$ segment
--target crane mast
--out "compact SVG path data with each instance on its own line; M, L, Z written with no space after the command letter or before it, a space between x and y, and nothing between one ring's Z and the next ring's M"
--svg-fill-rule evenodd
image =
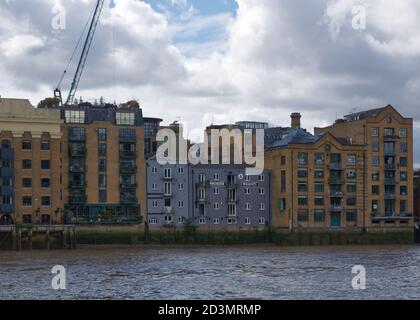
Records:
M105 0L98 0L96 4L92 18L83 48L76 71L76 72L72 81L70 90L68 96L66 100L65 105L69 105L73 104L74 99L80 80L86 61L93 39L99 20L103 7ZM54 96L60 100L61 106L63 101L59 85L54 91ZM63 76L64 77L66 70Z

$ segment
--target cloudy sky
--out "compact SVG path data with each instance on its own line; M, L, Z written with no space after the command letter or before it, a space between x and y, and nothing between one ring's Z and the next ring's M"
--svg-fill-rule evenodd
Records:
M415 0L188 0L107 0L80 85L77 95L89 101L102 96L108 101L122 102L131 99L140 100L145 116L161 117L168 123L174 120L181 120L185 122L193 140L199 138L202 128L211 123L217 124L242 120L261 120L276 125L289 125L289 113L296 111L303 113L303 126L310 128L325 125L350 112L393 104L403 115L415 118L415 138L420 142L420 1ZM0 94L4 97L29 98L33 104L52 93L66 65L96 0L0 0ZM62 85L63 93L67 94L75 67L73 62ZM354 21L361 23L360 4L366 10L366 28L354 28ZM420 148L415 148L415 162L420 164Z

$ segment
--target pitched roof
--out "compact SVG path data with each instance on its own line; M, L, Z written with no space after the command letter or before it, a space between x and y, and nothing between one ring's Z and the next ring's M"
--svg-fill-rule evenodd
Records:
M384 110L390 106L389 104L388 106L379 108L372 109L346 115L343 117L348 121L353 121L363 119L370 117L375 117Z

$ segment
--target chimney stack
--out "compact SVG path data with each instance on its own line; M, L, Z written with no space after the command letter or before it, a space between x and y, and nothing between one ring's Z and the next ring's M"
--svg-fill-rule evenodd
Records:
M301 114L299 113L292 113L291 116L291 127L294 129L300 129L301 127L301 123L300 118L301 120Z

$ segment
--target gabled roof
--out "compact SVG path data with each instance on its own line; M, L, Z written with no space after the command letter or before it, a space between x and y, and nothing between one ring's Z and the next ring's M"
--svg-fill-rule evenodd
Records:
M394 109L391 105L387 105L387 106L379 108L372 109L346 115L344 116L345 120L350 121L354 121L364 119L370 117L374 117L378 116L381 112L390 107Z

